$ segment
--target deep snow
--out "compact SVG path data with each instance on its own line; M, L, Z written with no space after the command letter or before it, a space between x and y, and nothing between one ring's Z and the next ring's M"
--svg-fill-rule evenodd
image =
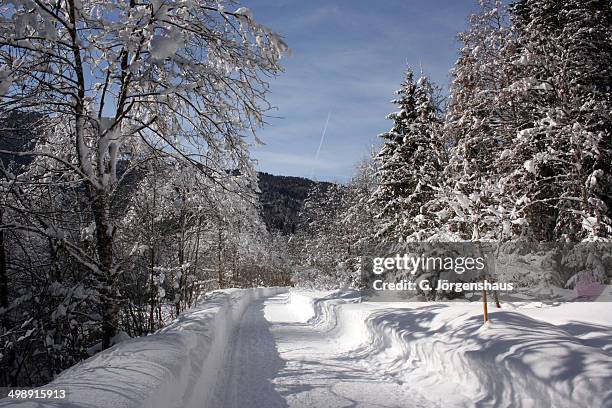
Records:
M256 299L270 296L287 290L276 288L261 288L249 290L230 289L206 294L198 306L184 313L177 319L153 335L130 340L118 344L66 370L55 380L41 389L66 389L68 394L67 400L21 402L10 401L6 398L0 402L0 407L33 407L86 408L94 407L129 408L141 407L154 408L171 408L175 407L198 408L209 406L204 402L212 399L212 390L216 389L219 378L218 372L223 366L229 343L246 308Z
M1 402L0 406L109 407L148 407L152 408L201 407L415 407L612 407L612 348L612 316L609 303L573 303L569 304L513 303L491 312L492 322L483 326L480 305L475 303L361 303L357 292L308 292L267 289L217 291L208 295L200 305L154 335L122 343L68 370L45 388L68 388L69 400L63 403L45 404Z

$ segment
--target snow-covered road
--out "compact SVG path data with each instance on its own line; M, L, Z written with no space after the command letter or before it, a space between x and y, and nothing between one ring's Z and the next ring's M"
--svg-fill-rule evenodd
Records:
M226 371L229 377L220 381L223 402L220 406L232 408L319 407L422 407L437 406L426 401L413 390L390 377L382 376L351 354L351 342L340 340L329 326L308 322L308 315L295 304L290 303L290 293L286 293L254 301L245 312L239 328Z
M256 288L251 289L226 289L203 294L199 304L153 335L127 340L84 361L65 371L52 382L42 387L47 390L65 390L68 398L60 401L0 400L0 407L22 408L254 408L301 407L326 408L349 407L439 407L450 408L487 407L537 408L544 407L575 408L612 407L612 316L609 302L550 304L535 302L505 303L503 309L491 309L492 324L482 325L481 305L476 302L405 302L391 303L363 302L357 291L305 291L283 288Z

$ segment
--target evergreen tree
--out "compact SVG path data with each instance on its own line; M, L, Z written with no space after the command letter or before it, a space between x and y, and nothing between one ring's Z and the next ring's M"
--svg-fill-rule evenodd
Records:
M510 36L507 13L500 1L483 0L480 12L471 16L469 29L458 36L463 44L458 61L452 71L453 78L445 125L445 131L451 150L448 164L443 175L443 188L439 191L445 210L441 212L443 231L439 234L449 240L503 239L501 224L507 215L497 181L502 174L495 162L507 142L506 126L516 121L513 109L508 109L510 101L501 98L501 90L510 82L501 68L505 60L506 45Z
M345 193L345 197L342 204L340 218L345 227L345 232L349 255L355 256L360 250L376 232L377 224L375 217L378 209L370 202L370 198L378 187L376 163L373 159L373 155L359 163L356 173L348 184Z
M513 82L503 93L510 94L521 117L520 125L512 130L512 142L504 155L505 165L512 170L502 181L503 192L513 199L516 222L527 225L530 236L538 240L569 241L608 239L612 236L612 223L610 219L612 180L610 165L612 161L612 123L610 119L612 104L610 89L612 82L612 12L609 1L548 0L522 0L512 6L514 37L512 61L505 68L513 75Z
M377 217L381 219L381 226L377 235L393 240L419 240L424 238L422 228L429 215L429 204L435 196L435 189L443 163L444 151L441 136L441 122L438 116L438 109L434 100L434 89L427 77L423 76L415 84L412 71L408 69L401 89L395 92L400 96L393 102L401 109L387 116L394 122L393 129L379 136L386 141L376 157L379 166L378 175L379 186L372 196L371 202L381 209Z

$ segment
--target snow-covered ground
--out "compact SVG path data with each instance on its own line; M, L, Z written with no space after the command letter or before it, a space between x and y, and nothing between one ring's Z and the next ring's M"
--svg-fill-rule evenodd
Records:
M155 408L190 407L206 407L219 378L219 370L223 367L228 348L245 311L257 298L268 297L287 290L276 288L261 288L249 290L232 289L212 292L205 295L198 306L184 313L177 319L153 335L124 341L68 369L52 382L41 389L67 390L67 400L17 402L6 399L0 401L0 407L43 407L80 408L96 407L125 408L146 407Z
M610 303L579 303L548 305L540 303L512 303L491 312L492 322L483 326L480 305L462 302L444 303L361 303L356 292L307 292L279 289L216 291L197 307L155 335L122 343L66 371L46 388L68 388L69 401L48 405L56 407L143 407L160 408L183 407L271 408L280 407L546 407L612 407L612 316ZM14 406L46 406L31 403ZM5 400L0 406L13 406Z

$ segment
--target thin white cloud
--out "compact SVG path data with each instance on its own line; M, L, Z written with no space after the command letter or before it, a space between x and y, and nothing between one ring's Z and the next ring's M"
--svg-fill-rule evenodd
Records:
M376 136L389 129L391 123L384 118L396 108L390 103L402 80L407 63L417 70L421 63L426 74L443 87L449 84L448 72L456 58L456 33L465 27L467 17L478 2L457 2L449 0L435 3L400 0L390 0L376 4L364 0L342 1L315 0L304 2L293 0L267 0L252 3L256 18L264 18L262 22L283 35L293 50L293 56L284 61L286 72L271 83L270 102L279 108L269 114L282 118L268 118L269 125L260 131L259 135L268 145L254 152L260 163L260 168L280 174L308 175L309 169L315 164L315 176L348 179L353 172L354 166L369 150L371 145L380 143ZM319 161L313 164L314 157L320 138L322 126L329 111L334 112Z

